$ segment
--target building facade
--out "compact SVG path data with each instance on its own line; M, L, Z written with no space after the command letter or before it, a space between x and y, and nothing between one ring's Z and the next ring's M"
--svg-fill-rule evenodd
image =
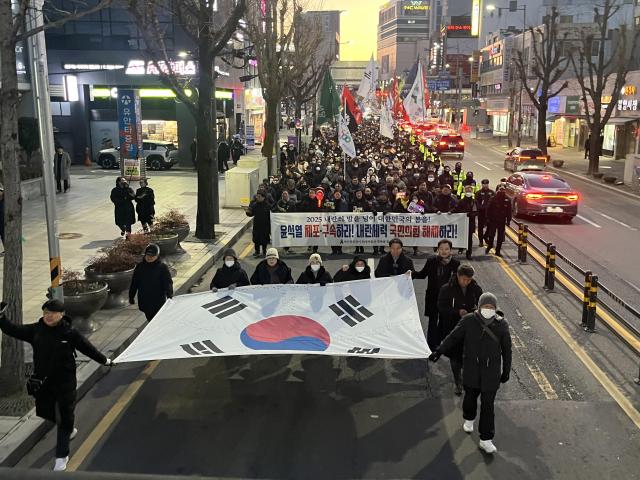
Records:
M306 11L302 13L303 19L313 25L319 26L322 39L316 53L316 58L325 58L330 57L335 60L339 60L340 54L340 11L334 10L332 11Z

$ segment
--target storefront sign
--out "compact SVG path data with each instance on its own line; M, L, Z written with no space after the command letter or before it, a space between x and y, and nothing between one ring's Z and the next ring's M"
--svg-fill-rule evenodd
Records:
M447 36L449 38L468 38L472 37L471 32L472 27L471 22L471 17L467 16L451 16L450 24L446 26Z
M253 149L255 146L255 127L252 125L246 125L245 128L245 139L246 145L248 149Z
M624 96L632 96L636 94L636 86L634 85L625 85L622 89L621 94Z
M472 0L471 21L471 36L476 38L479 34L480 20L480 0Z
M571 114L576 115L580 114L581 107L580 96L567 96L566 101L565 114Z
M405 12L416 11L426 11L430 9L428 1L424 0L406 0L403 4L403 9Z
M62 67L66 70L77 70L90 71L111 70L124 69L125 67L124 65L116 64L83 64L69 63L65 63Z
M138 90L130 89L118 89L117 103L119 134L119 138L121 161L121 174L132 180L136 180L140 178L141 174L141 159L143 159L142 127L141 118L141 102Z
M560 98L561 97L557 96L550 99L549 98L548 105L548 112L551 113L560 113Z
M637 111L638 109L638 100L636 99L630 100L624 99L620 99L622 100L618 100L617 107L618 111Z
M427 79L427 87L429 91L445 91L451 89L451 82L449 78L438 78L434 79Z

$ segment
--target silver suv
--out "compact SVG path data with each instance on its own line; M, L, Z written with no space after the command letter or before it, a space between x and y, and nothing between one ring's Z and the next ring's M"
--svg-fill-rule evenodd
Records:
M143 155L146 161L146 167L151 170L170 169L174 165L179 163L178 150L174 143L166 141L143 140ZM115 147L104 149L99 151L97 162L103 169L119 168L119 159L120 161L119 147Z

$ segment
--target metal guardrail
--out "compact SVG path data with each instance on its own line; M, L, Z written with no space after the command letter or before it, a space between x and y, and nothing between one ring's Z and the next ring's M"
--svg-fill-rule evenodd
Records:
M582 290L582 299L583 308L581 322L581 327L590 334L596 331L596 317L600 315L603 324L624 342L636 355L640 356L640 329L624 317L610 304L605 301L602 294L599 298L598 293L602 292L607 298L623 309L640 322L640 311L616 294L608 287L600 282L598 276L580 266L565 255L557 251L555 245L546 241L530 229L525 223L515 222L517 229L509 225L510 232L518 237L514 241L518 248L518 262L527 263L529 249L534 251L542 258L535 260L545 268L544 288L550 291L555 288L556 272L560 272L576 288L572 289L562 283L570 291L580 298L576 292ZM545 248L540 248L529 240L530 237L543 244ZM584 283L575 277L575 271L584 277ZM569 268L556 264L557 258L563 261ZM614 326L611 321L606 321L605 314L618 324ZM635 380L640 385L640 366L638 376ZM598 312L598 307L605 311Z

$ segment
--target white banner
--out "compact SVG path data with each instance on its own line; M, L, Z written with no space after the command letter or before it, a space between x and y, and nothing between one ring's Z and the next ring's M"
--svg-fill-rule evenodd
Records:
M365 70L358 89L357 95L367 100L375 100L375 95L377 83L377 68L376 63L372 55L368 64Z
M353 158L356 156L356 150L351 133L349 130L347 121L344 114L339 116L339 129L338 133L339 141L339 145L343 152L350 157Z
M332 284L322 287L315 285L276 285L243 287L235 289L178 296L168 301L152 321L124 352L116 359L114 363L214 356L309 353L339 356L360 356L384 358L426 358L430 353L421 325L412 280L407 274L393 277Z
M400 238L405 246L413 246L434 247L442 239L451 240L455 248L467 248L468 218L466 214L446 214L390 213L385 215L369 213L299 213L271 213L271 240L274 247L319 246L344 246L348 245L359 246L385 246L392 238Z
M394 138L393 129L393 116L390 104L390 100L387 100L383 105L381 110L379 132L381 136L393 139Z
M422 63L418 61L418 67L415 79L411 89L404 100L404 106L406 111L410 118L411 122L415 123L421 121L425 121L425 110L424 85L422 69Z

